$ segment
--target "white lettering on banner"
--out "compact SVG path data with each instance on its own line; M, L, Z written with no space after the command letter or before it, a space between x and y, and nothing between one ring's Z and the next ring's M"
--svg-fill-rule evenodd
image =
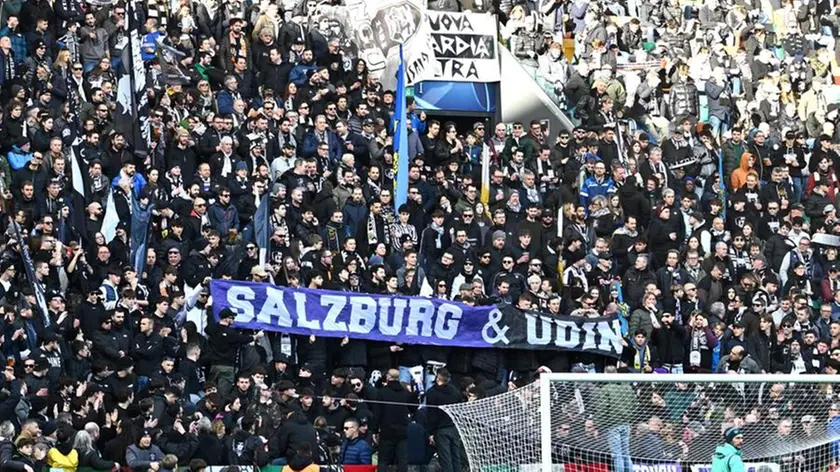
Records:
M651 465L637 464L633 464L632 472L681 472L681 467L677 464L661 464Z
M592 350L596 349L611 352L621 352L621 337L609 335L620 331L617 320L604 320L596 322L578 323L572 320L564 320L542 316L532 313L525 313L527 341L529 345L549 345L553 338L556 346L566 348L579 348L585 350Z
M369 297L351 297L351 310L349 330L353 333L360 333L365 334L370 333L376 324L377 320L376 312L377 304L373 298Z
M297 327L317 330L321 330L321 323L316 319L310 320L307 318L306 301L306 296L302 293L293 293L296 303L296 309L298 318L297 323Z
M228 289L226 294L228 304L231 310L237 314L235 322L246 323L259 320L255 320L252 303L255 298L255 294L253 290L244 286L233 286Z
M402 327L407 303L405 299L393 299L393 317L391 317L389 308L392 306L392 299L381 299L379 311L379 330L383 335L398 336L402 334Z
M610 321L603 321L597 322L592 326L591 330L595 331L601 334L598 345L594 348L600 350L616 352L622 352L623 348L620 335L618 336L607 336L608 333L620 333L621 331L620 321L617 319ZM586 329L588 332L590 329Z
M452 339L456 336L460 322L463 313L461 309L454 305L444 304L439 307L436 317L435 328L435 333L436 337L446 339Z
M265 323L275 323L281 326L288 327L292 327L292 317L283 301L282 290L271 287L266 288L267 303L261 308L258 317L259 321Z
M554 324L550 319L538 316L527 312L525 315L527 322L527 338L529 344L538 345L548 345L551 341Z
M338 321L338 317L346 304L346 297L335 295L322 295L320 298L321 306L330 306L325 319L322 325L324 330L341 331L347 331L347 327L346 322Z
M434 306L430 301L424 300L412 299L409 303L409 319L405 334L409 336L418 336L429 337L432 335L434 311Z

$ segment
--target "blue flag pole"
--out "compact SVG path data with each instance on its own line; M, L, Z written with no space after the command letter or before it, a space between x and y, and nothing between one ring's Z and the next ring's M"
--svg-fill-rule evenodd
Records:
M254 217L254 221L255 231L254 229L255 242L259 250L259 263L261 267L266 264L269 247L270 236L269 232L270 214L270 204L269 194L267 193L262 197Z
M408 181L409 163L407 130L406 91L406 76L402 45L400 45L399 55L400 59L397 75L396 103L393 122L394 126L394 137L393 141L394 147L394 164L396 172L394 195L395 214L400 206L407 202L408 194Z

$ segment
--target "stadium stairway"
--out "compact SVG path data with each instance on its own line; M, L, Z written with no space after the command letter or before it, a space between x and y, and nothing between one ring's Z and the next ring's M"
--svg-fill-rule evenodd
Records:
M549 143L554 144L554 138L561 129L573 130L575 124L569 117L540 86L531 72L520 64L517 58L502 43L497 43L500 51L501 63L501 80L500 85L501 107L501 119L505 124L519 121L527 125L532 120L540 121L545 129L547 124L549 138Z

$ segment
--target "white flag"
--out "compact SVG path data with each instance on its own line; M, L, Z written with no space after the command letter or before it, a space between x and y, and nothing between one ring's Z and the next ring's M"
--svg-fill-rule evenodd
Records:
M73 145L70 148L71 168L72 176L72 183L74 191L80 194L84 198L86 194L84 183L84 180L79 162L79 158Z
M106 243L110 243L115 237L117 226L120 220L116 207L113 194L114 190L112 189L108 196L106 208L101 230Z

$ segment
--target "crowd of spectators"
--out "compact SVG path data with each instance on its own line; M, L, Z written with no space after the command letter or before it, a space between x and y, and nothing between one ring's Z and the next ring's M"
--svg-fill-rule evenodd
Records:
M667 2L547 1L432 1L430 7L498 14L502 37L542 86L580 125L548 135L539 121L508 123L476 122L467 129L428 116L408 98L408 202L394 207L393 91L386 90L335 19L319 14L319 0L269 2L149 1L131 8L122 2L21 0L4 2L0 22L0 208L0 309L5 369L0 384L0 469L34 472L45 467L149 470L278 464L299 472L316 463L371 464L375 452L380 469L428 463L434 451L444 472L464 466L454 424L436 405L478 399L527 383L540 371L600 371L616 360L583 352L474 350L245 331L232 328L233 313L209 316L211 278L269 282L280 286L443 298L471 304L504 304L570 317L619 316L626 336L618 368L635 372L837 373L840 368L840 259L838 112L833 74L839 15L829 2ZM149 141L141 147L115 123L122 52L134 12L139 18L149 106ZM265 194L270 208L267 264L260 264L253 218ZM147 253L133 258L134 225L144 213L150 222ZM111 240L102 227L110 194L120 221ZM31 280L25 271L22 247L27 246L34 262ZM82 170L83 189L74 188L73 163ZM490 182L482 189L481 174L487 164ZM46 311L36 302L39 291L46 293Z

